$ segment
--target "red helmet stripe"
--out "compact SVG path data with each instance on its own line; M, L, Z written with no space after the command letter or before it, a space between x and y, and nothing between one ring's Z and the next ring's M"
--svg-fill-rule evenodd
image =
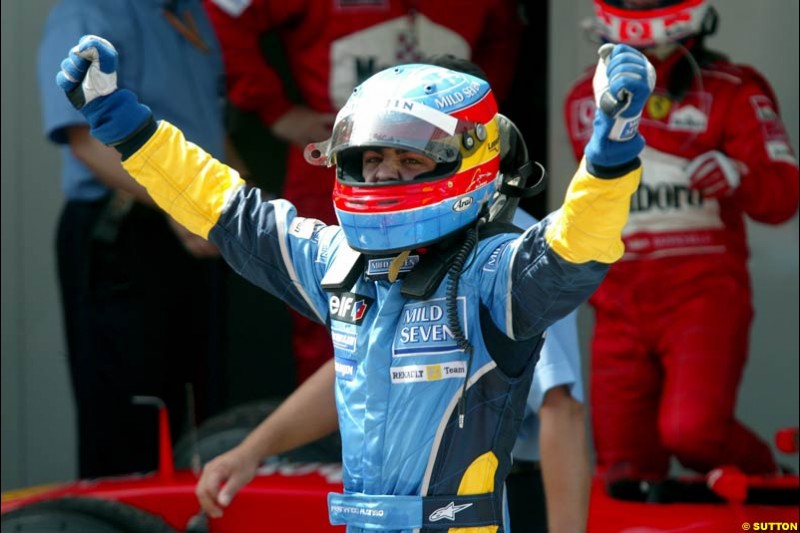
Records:
M337 181L335 185L334 204L336 208L344 211L358 213L366 212L373 213L388 213L402 211L436 204L448 199L454 198L480 188L495 179L496 173L483 166L474 168L470 179L465 179L463 175L457 180L450 177L431 182L405 182L394 185L351 185Z
M492 93L488 91L482 98L471 105L451 114L456 118L472 122L486 124L494 118L497 112L497 106Z

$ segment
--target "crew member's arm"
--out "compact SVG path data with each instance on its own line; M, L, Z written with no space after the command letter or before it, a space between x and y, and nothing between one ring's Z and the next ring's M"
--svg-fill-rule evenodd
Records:
M547 336L534 372L533 380L527 404L530 416L538 416L538 456L533 442L521 441L514 449L514 455L527 460L539 460L544 485L548 531L555 533L572 533L585 531L587 526L589 497L590 471L583 404L583 384L581 372L581 361L575 311L548 327Z
M270 125L294 105L285 92L282 79L272 66L267 63L261 50L261 37L268 32L274 30L291 18L293 14L294 5L300 3L293 0L278 2L255 0L251 2L217 2L206 0L205 7L221 46L225 68L228 99L237 107L247 112L256 112L265 123ZM237 5L247 6L242 12Z
M723 131L723 143L722 152L708 152L699 156L689 166L690 179L693 187L699 189L707 197L725 198L729 196L754 220L770 224L776 224L786 221L796 213L798 208L798 165L788 135L781 120L776 100L769 84L760 74L748 67L742 67L743 79L729 107Z
M324 323L327 315L327 298L318 285L327 267L326 260L343 240L336 227L327 227L318 221L296 217L294 207L286 201L265 201L258 189L246 187L238 172L214 159L200 147L186 141L181 131L165 121L155 122L149 108L139 103L131 91L116 89L117 53L111 43L95 36L84 36L63 63L57 81L73 103L83 114L91 128L91 134L102 143L114 147L122 154L123 166L148 192L155 202L185 228L215 244L232 268L248 280L270 292L313 320Z
M330 137L335 114L320 113L291 101L287 95L280 74L266 61L261 46L262 35L281 27L302 16L309 7L305 2L296 0L284 0L277 2L254 0L241 12L229 2L206 1L206 8L221 45L225 66L228 98L236 107L245 111L255 112L277 137L304 148L307 143Z
M196 494L204 510L212 517L219 517L238 491L253 478L262 459L293 449L321 438L337 430L338 423L334 394L335 378L334 361L330 360L306 381L235 448L219 456L206 464L196 488Z
M156 206L144 187L137 183L124 169L121 164L121 157L118 151L103 144L91 136L88 125L76 125L66 128L66 135L71 152L79 161L92 171L92 173L98 180L111 189L120 189L130 194L138 201L147 205Z
M588 515L590 470L583 404L570 394L568 387L563 385L550 389L545 395L544 400L539 410L541 467L545 491L548 527L549 531L555 533L581 532L586 530Z

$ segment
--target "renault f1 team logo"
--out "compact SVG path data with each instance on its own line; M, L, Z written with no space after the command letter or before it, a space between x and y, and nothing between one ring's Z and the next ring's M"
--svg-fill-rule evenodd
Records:
M351 324L360 325L373 301L371 298L353 293L348 292L330 296L329 308L331 319Z
M434 510L429 517L429 521L433 522L445 519L452 521L455 521L455 514L472 506L474 504L470 503L459 505L455 505L454 502L450 502L447 506Z

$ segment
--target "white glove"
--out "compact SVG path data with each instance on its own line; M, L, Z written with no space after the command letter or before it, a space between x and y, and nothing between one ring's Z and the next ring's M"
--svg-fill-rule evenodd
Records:
M686 168L690 183L690 188L701 192L704 197L711 198L720 198L730 196L739 187L741 180L741 175L738 167L743 165L715 150L704 153L692 160Z
M81 38L78 44L71 49L68 57L62 61L61 70L57 78L57 82L67 94L74 106L79 109L98 97L109 95L117 89L117 67L118 55L116 50L110 42L98 36L86 35Z
M90 126L91 135L108 146L116 146L129 139L153 120L151 111L146 105L139 104L134 93L125 89L117 89L117 75L118 53L112 44L105 39L94 35L85 35L62 62L60 71L56 77L56 81L75 108L81 111Z
M656 75L654 67L641 52L625 45L615 45L609 42L598 49L598 62L593 79L593 89L597 107L614 120L608 138L615 141L626 141L633 137L636 133L642 110L655 85Z

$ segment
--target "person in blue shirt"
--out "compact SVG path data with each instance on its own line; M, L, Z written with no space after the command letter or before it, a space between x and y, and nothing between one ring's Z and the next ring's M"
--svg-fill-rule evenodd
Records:
M158 115L180 126L190 140L200 144L217 157L223 157L223 64L217 41L199 0L62 0L49 13L38 53L38 70L44 132L60 149L62 157L61 186L66 201L58 223L57 244L58 269L71 381L77 409L79 476L92 477L151 470L157 466L157 430L148 409L131 405L132 395L158 395L168 403L176 431L184 421L185 382L193 382L201 394L212 343L211 283L219 274L219 260L202 259L218 256L215 246L192 234L155 208L152 198L121 168L119 152L92 138L85 117L70 104L52 80L66 50L86 33L112 34L124 57L116 84L139 93ZM193 335L186 337L175 332L190 327Z
M337 167L334 201L339 227L298 216L289 201L265 199L260 190L247 186L236 171L214 159L166 120L157 120L131 91L116 88L117 52L107 40L87 34L68 54L56 79L69 101L85 115L94 137L121 152L123 165L160 205L191 231L215 243L235 271L331 329L335 349L333 390L342 442L344 492L328 495L330 523L347 525L348 533L473 528L503 532L502 490L546 329L586 300L624 250L620 237L641 172L638 156L645 144L637 129L642 110L655 82L654 70L643 55L628 46L601 46L598 68L598 106L593 137L561 208L524 232L491 220L492 206L509 185L500 172L503 123L488 83L476 77L428 64L405 65L379 72L357 87L338 116L330 139L305 148L309 163Z

